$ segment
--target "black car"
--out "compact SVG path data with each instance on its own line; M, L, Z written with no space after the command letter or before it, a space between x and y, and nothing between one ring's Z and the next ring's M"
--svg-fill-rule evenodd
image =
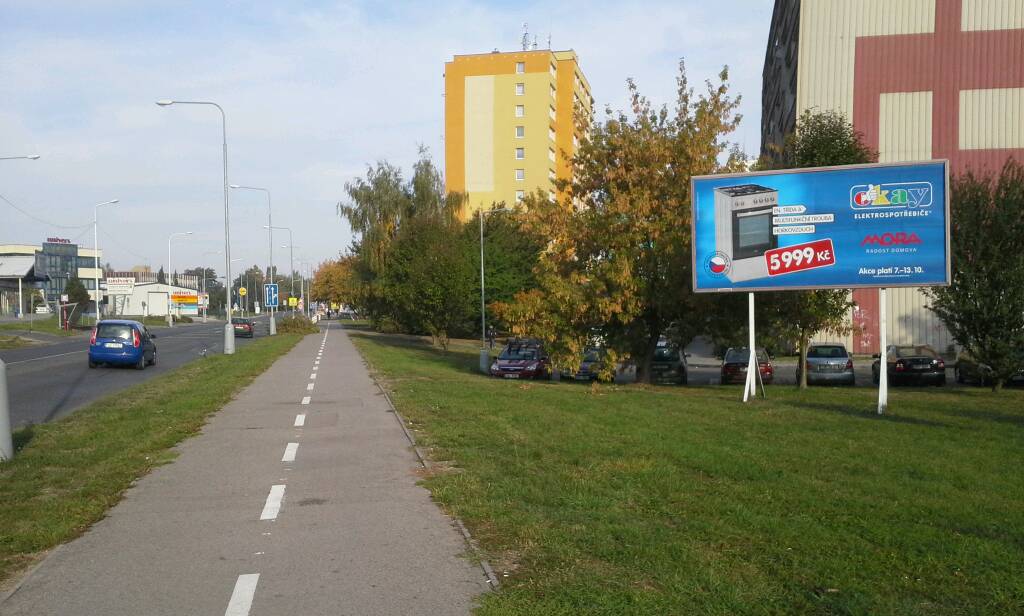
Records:
M890 345L887 350L886 358L888 382L894 385L907 384L930 384L942 387L946 383L945 362L935 350L928 345ZM873 383L878 384L880 380L880 354L873 354L875 360L872 365Z
M654 354L651 365L651 383L687 385L688 380L688 369L684 353L676 346L668 342L659 341Z
M956 381L961 384L968 383L974 383L980 385L992 385L994 381L991 368L986 362L976 360L968 351L964 351L959 354L955 368ZM1024 384L1024 369L1010 376L1006 381L1007 385ZM1024 359L1024 350L1020 351L1022 361Z
M561 370L561 377L580 381L593 381L597 380L605 359L605 354L603 350L599 348L592 347L585 350L579 369L574 373L568 370Z

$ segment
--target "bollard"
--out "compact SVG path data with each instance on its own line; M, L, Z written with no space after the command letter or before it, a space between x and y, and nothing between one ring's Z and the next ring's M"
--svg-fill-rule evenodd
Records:
M6 364L0 358L0 460L9 460L13 458L14 452L12 439L7 382Z

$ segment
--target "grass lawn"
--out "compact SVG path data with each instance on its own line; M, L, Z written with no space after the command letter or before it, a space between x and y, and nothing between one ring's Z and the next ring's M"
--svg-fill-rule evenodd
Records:
M38 553L78 536L116 504L132 482L156 466L167 463L177 455L169 448L199 431L209 415L220 408L302 338L299 334L262 338L239 348L234 356L216 355L195 361L173 371L100 400L59 421L26 428L14 433L15 448L21 448L13 460L0 463L0 581L7 578L34 560Z
M659 387L501 381L475 374L476 345L456 342L447 355L415 339L349 330L359 349L392 391L395 402L441 469L424 479L435 499L469 526L504 583L500 591L482 596L479 614L736 614L759 613L875 614L1022 614L1024 605L1024 391L993 393L985 389L897 389L891 393L889 416L874 415L875 389L769 387L769 400L743 405L740 386Z
M31 331L64 336L73 336L83 332L75 330L66 331L61 328L57 317L45 315L36 315L32 318L26 317L18 321L0 323L0 331L22 331L27 332Z
M18 336L10 336L0 335L0 349L12 349L30 346L32 342Z

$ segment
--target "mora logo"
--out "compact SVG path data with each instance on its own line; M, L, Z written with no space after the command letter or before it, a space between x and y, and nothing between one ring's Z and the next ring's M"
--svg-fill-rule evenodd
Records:
M922 240L914 233L896 232L898 233L885 233L881 235L870 235L865 237L861 243L862 246L873 245L883 246L902 245L914 245L921 244Z
M854 185L851 189L851 209L860 210L870 208L907 208L928 207L932 205L933 188L931 182L908 182L904 183Z

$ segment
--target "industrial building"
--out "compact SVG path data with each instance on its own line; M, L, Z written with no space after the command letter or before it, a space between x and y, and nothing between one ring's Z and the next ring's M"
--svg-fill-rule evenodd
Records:
M804 110L834 110L844 114L884 162L949 159L953 176L970 170L996 173L1010 156L1024 161L1024 0L776 0L764 65L762 100L762 155L773 156ZM927 298L916 288L898 288L888 291L889 337L890 343L928 343L942 352L954 342L943 324L927 307ZM857 306L850 316L854 331L844 341L857 353L878 352L878 294L873 288L852 291Z
M540 190L556 199L555 179L570 179L572 158L582 137L573 112L577 108L589 119L593 104L590 89L574 51L533 50L460 55L445 64L445 171L447 192L466 193L468 200L462 216L467 219L476 211L500 202L511 206L528 194Z

